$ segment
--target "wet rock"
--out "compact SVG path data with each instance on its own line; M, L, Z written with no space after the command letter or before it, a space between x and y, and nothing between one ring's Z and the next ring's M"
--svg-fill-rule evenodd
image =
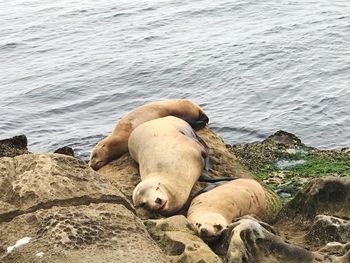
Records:
M13 157L24 154L28 154L30 153L27 148L27 137L24 135L20 135L9 139L0 140L0 157Z
M273 164L279 160L281 153L285 152L289 154L294 154L298 153L303 150L304 146L301 142L300 139L293 134L283 131L279 131L274 134L270 136L262 142L251 143L245 144L239 144L231 146L230 149L246 167L248 167L250 171L255 171L260 170L263 168L270 168Z
M71 147L65 146L63 147L62 147L54 151L54 153L57 153L65 155L74 157L75 156L74 151Z
M191 225L184 216L179 215L164 219L154 220L148 220L144 222L148 231L161 247L165 254L166 254L170 257L172 262L206 262L210 263L223 262L209 247L205 242L196 235Z
M120 191L79 159L59 154L31 154L9 158L5 157L0 159L0 224L0 262L25 262L85 262L89 263L100 262L141 262L169 262L167 258L148 234L141 220L135 216L135 212L131 204Z
M263 141L263 143L267 143L271 142L277 145L287 148L295 148L302 145L302 143L300 139L295 135L291 133L284 131L280 130L278 131Z
M338 218L332 216L320 215L316 216L311 228L306 235L305 238L308 242L312 243L318 246L321 245L325 245L330 242L335 241L343 243L349 242L350 238L350 221Z
M317 215L321 214L334 216L344 218L350 218L350 177L321 177L313 180L300 191L298 193L293 200L292 200L282 209L277 217L277 220L284 220L289 219L302 221L307 220L312 220Z

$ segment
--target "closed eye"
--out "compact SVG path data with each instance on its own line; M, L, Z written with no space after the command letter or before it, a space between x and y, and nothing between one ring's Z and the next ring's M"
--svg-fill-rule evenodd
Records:
M196 223L196 225L198 228L202 226L200 223Z
M224 228L223 227L221 224L217 224L213 226L219 231L220 231Z

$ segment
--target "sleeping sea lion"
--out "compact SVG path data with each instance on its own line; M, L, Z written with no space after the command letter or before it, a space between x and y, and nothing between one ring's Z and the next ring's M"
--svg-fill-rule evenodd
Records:
M168 116L175 116L184 120L190 124L194 129L203 128L208 123L209 119L207 116L199 106L193 102L187 99L176 99L172 100L167 100L149 103L139 107L122 117L116 125L111 134L99 142L92 151L89 164L96 171L109 162L119 157L128 150L128 139L131 132L141 124L147 121Z
M138 127L131 133L128 144L130 155L139 165L141 181L134 190L132 196L135 207L140 207L144 206L148 209L157 211L163 214L169 215L174 213L181 209L186 202L190 194L192 188L202 173L207 155L205 147L196 139L195 133L189 124L183 120L172 116L157 119L144 123Z
M217 239L225 228L231 223L234 218L249 214L253 214L260 217L264 215L266 211L266 200L264 188L256 181L252 179L246 179L241 178L221 184L212 190L200 194L193 199L189 208L187 216L189 222L193 224L199 236L207 241L213 241Z

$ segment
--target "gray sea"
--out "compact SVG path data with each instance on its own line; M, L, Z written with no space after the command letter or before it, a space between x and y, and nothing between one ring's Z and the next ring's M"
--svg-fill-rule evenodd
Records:
M350 145L350 1L310 0L281 1L277 0L191 0L120 0L116 1L96 0L10 0L2 0L0 7L0 139L22 134L28 135L30 151L51 151L65 145L73 147L79 156L86 157L97 141L109 134L120 117L134 108L146 102L170 98L189 98L201 105L210 117L210 126L222 136L226 143L235 144L260 140L281 129L294 133L308 145L324 148L338 148Z

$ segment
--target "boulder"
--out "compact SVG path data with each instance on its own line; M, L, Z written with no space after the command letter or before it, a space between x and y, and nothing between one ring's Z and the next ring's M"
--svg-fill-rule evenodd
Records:
M300 263L323 262L347 262L345 261L341 261L349 255L331 255L328 253L322 253L319 251L313 252L304 248L285 241L277 235L276 230L271 226L250 216L245 216L238 219L225 231L223 239L217 244L213 248L216 253L226 257L225 262L234 263L254 262L265 263L281 263L279 262L289 263L300 262Z
M314 258L313 254L309 251L305 249L286 243L282 239L275 235L273 228L264 223L251 218L246 217L239 220L231 226L232 231L230 235L228 248L226 257L227 257L228 262L236 263L251 262L270 262L268 263L279 262L291 263L298 262L312 262Z
M12 158L0 158L0 223L0 262L86 262L90 263L99 262L141 262L168 262L169 260L149 235L140 219L136 217L133 207L121 192L79 159L59 154L32 154L19 156Z
M182 262L195 263L199 262L206 263L221 263L222 261L210 248L205 242L196 235L191 225L184 216L178 215L167 218L156 220L148 220L144 222L151 236L158 242L165 254L166 254L170 257L172 262Z
M0 157L13 157L24 154L28 154L30 153L27 148L27 137L24 135L20 135L12 138L1 140L0 141Z
M331 216L319 215L315 217L310 229L305 236L306 241L314 244L318 246L325 245L330 242L336 241L338 242L345 243L350 240L350 221Z
M54 263L73 262L106 262L132 262L136 263L143 262L168 262L166 257L146 232L141 220L136 217L133 213L122 205L109 203L92 203L88 205L55 206L48 209L42 209L21 215L6 223L0 223L1 262L7 263L36 262L50 262ZM24 238L30 239L28 243L9 251L9 247Z
M62 147L54 151L54 153L57 153L65 155L74 157L75 155L74 151L71 147L67 146L63 146L65 147Z
M119 190L111 186L111 184L79 159L58 154L31 154L27 155L22 155L12 158L5 157L0 160L0 186L2 194L0 197L0 222L9 221L13 218L19 215L41 209L49 208L53 206L64 205L85 204L103 202L110 202L119 203L132 210L132 205L125 198Z
M313 220L315 216L321 214L334 216L342 218L350 218L350 177L333 177L329 176L327 177L318 178L309 182L302 190L298 192L294 199L287 203L279 213L277 217L277 221L294 220L299 220L301 223L307 220Z

